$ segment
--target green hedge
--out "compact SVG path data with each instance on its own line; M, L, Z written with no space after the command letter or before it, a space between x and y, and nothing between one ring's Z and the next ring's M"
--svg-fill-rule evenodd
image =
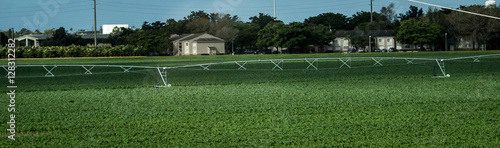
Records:
M101 57L122 56L144 56L149 55L145 49L129 45L123 45L112 47L105 47L99 48L83 46L77 46L73 45L71 46L66 46L62 47L58 46L46 47L16 47L16 58L44 58L67 57ZM0 47L0 58L6 58L8 49L7 47Z

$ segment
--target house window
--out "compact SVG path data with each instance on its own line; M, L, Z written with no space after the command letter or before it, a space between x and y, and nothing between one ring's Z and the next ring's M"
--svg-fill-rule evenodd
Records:
M341 47L340 46L336 46L335 49L336 50L341 50Z
M340 41L339 40L335 40L336 45L337 44L340 44Z
M189 42L186 42L185 45L187 48L189 46Z
M349 40L344 40L344 44L348 44L349 42Z
M389 43L393 41L391 39L387 39L387 43L388 41Z
M466 44L466 48L471 48L471 44Z
M344 46L343 48L344 50L348 50L348 46Z
M407 49L411 48L411 46L409 45L405 45L406 50Z
M379 39L379 42L383 42L385 40L383 39Z
M182 43L179 43L179 49L182 49Z
M459 48L463 48L463 44L459 44L458 47Z

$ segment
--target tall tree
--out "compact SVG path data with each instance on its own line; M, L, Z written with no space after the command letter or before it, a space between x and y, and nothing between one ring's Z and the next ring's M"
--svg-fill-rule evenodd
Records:
M145 21L142 26L142 30L158 30L163 28L164 26L165 28L166 23L165 23L158 21L151 23L147 23L149 22Z
M460 12L451 12L451 14L447 15L450 24L450 28L454 28L455 34L454 32L455 37L470 37L474 42L479 43L485 43L489 40L495 37L495 35L500 33L500 21L484 17L469 14L465 14ZM472 6L462 6L460 9L467 11L471 11L494 16L500 16L500 9L492 7L486 8L480 5L474 5Z
M359 49L363 47L363 48L367 46L369 46L369 36L363 35L365 36L351 36L349 37L351 41L351 43L357 48L355 49Z
M153 55L158 54L163 52L167 52L167 49L170 49L169 33L168 33L165 28L160 30L141 30L137 32L132 34L126 38L127 43L131 45L137 46L137 47L146 49L146 51L149 55Z
M414 6L410 6L409 10L404 14L399 14L399 17L401 21L408 20L414 18L418 18L423 17L423 11L420 7L420 10L418 7Z
M281 21L276 21L275 18L269 15L261 13L258 14L260 15L256 16L250 17L251 22L249 23L254 24L255 24L259 26L261 29L267 26L269 23L274 22L279 22Z
M258 33L260 30L260 26L256 24L244 23L242 23L236 26L236 27L239 31L237 38L235 40L235 45L243 49L249 49L256 50L257 48L256 43L257 45L258 36L259 38Z
M257 46L265 48L270 47L282 47L283 42L283 38L280 37L280 33L279 32L285 25L281 22L273 22L269 23L262 29L258 32L258 35Z
M433 44L439 42L443 40L442 33L443 35L443 30L442 26L438 26L440 25L426 23L419 19L413 18L412 19L404 21L401 25L399 30L395 37L395 40L405 44L422 45L429 44Z
M60 28L54 31L53 37L52 37L41 43L42 46L60 46L79 45L86 45L86 43L80 36L76 35L70 34L66 31L64 27L60 27Z
M23 28L14 34L16 35L14 36L19 37L24 35L28 35L32 34L32 31L29 30L25 28Z
M356 28L358 26L364 23L365 24L370 22L371 18L371 14L370 12L360 11L362 12L358 12L352 16L353 17L348 18L349 23L347 25L346 30L352 30ZM373 15L373 20L376 21L387 21L387 19L378 13L374 12Z
M203 18L210 19L210 14L207 13L202 10L198 11L191 11L191 14L186 17L184 17L184 20L191 21L195 20L196 19Z
M312 44L317 45L320 50L319 52L325 52L321 50L322 48L323 50L325 45L329 45L335 38L335 36L334 31L330 31L329 27L319 24L320 25L313 26L309 25L309 27L312 27L312 35L308 38L312 38L311 43Z
M333 13L329 12L331 13L324 13L317 16L311 17L307 19L305 19L304 23L309 24L320 25L328 26L329 28L330 29L334 31L337 30L344 30L346 27L348 23L348 19L347 16L344 15L339 13Z
M126 39L127 39L127 37L137 32L132 29L124 28L120 28L122 29L118 29L118 31L112 35L108 37L106 41L105 42L109 43L113 46L121 45L125 45L129 44Z
M386 8L385 6L380 10L380 14L385 17L386 17L386 18L389 22L393 22L396 16L396 13L394 9L395 5L394 3L390 3Z
M210 20L206 18L197 18L187 23L186 27L190 32L191 33L209 33L211 25Z
M304 23L299 22L295 22L288 25L287 25L283 28L281 28L278 32L282 41L281 47L286 47L291 49L298 48L302 48L306 46L311 44L313 39L311 27L306 26Z
M4 47L8 42L9 37L3 32L0 32L0 47Z
M181 20L177 21L174 19L169 19L166 21L166 25L165 28L171 33L176 34L180 34L189 33L188 29L186 27L188 23L189 22L185 20Z

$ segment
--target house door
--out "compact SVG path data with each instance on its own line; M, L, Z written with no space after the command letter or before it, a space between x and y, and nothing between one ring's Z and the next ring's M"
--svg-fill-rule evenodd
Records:
M215 47L208 47L209 49L210 55L216 55L217 53L217 48Z

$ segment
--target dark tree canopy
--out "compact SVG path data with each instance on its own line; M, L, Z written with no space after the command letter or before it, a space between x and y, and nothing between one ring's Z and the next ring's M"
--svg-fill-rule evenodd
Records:
M260 12L258 16L255 16L248 18L252 21L249 23L258 25L261 29L265 27L267 27L265 26L272 22L275 22L275 18L269 15L261 13Z
M443 40L442 36L443 32L442 26L441 26L434 24L430 24L426 23L419 19L413 18L412 19L403 21L399 30L395 37L396 40L402 43L407 44L420 45L437 43Z
M423 17L424 13L423 15L423 11L420 7L420 10L418 7L414 6L410 6L410 10L409 10L404 14L400 14L399 17L401 20L401 21L408 20L412 18L418 18Z
M46 41L41 43L42 46L61 46L78 45L82 45L82 46L87 44L80 36L72 34L67 33L64 27L60 27L59 29L55 30L55 32L53 36Z
M333 13L329 12L331 13L324 13L317 16L311 17L305 20L304 22L307 24L321 25L328 26L330 29L335 30L344 30L344 28L346 28L348 21L347 15L346 17L345 15L338 13Z
M348 30L352 30L356 28L358 26L364 23L369 23L371 20L371 14L370 12L362 11L360 12L358 12L348 19L348 23L346 28L344 29ZM373 15L373 21L387 21L386 17L385 17L378 13L374 12Z
M191 11L191 14L188 16L183 18L185 19L183 20L192 21L196 19L203 18L210 19L210 14L207 13L202 10L198 10L200 11Z
M161 23L163 22L158 21L151 23L147 23L149 22L145 21L142 26L142 30L158 30L166 26L166 23Z

